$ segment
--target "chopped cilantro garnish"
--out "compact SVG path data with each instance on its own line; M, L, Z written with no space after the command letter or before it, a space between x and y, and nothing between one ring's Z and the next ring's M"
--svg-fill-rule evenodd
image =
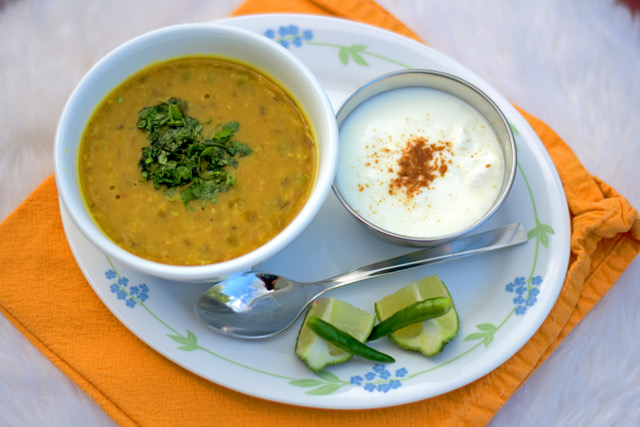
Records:
M235 179L225 170L227 166L237 167L238 157L250 155L252 151L248 145L231 139L240 126L237 122L230 122L216 128L211 138L205 139L202 135L203 127L197 119L186 115L188 104L180 99L172 98L167 101L140 111L137 127L146 131L150 142L149 146L143 147L139 164L144 180L152 181L157 189L164 189L170 198L175 198L175 188L179 186L183 202L187 205L190 201L201 199L203 209L207 199L216 202L216 194L227 191L234 185Z

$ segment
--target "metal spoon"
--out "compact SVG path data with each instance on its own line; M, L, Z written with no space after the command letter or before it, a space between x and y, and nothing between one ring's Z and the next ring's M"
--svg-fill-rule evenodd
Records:
M468 256L523 243L527 241L526 231L520 223L510 225L474 235L457 239L444 244L364 266L323 281L302 283L264 272L249 272L222 281L210 288L200 297L195 306L195 313L206 324L217 331L227 335L243 338L263 338L272 336L284 330L294 323L310 302L326 292L341 286L395 272Z

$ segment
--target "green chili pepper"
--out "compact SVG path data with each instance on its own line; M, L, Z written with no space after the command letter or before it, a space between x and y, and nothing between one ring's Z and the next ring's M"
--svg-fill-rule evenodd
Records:
M311 316L307 321L307 326L320 337L339 348L347 352L361 357L370 360L388 363L395 362L395 359L388 355L374 349L359 341L348 333L317 317Z
M451 299L444 297L435 297L416 302L398 311L374 327L367 341L372 341L392 333L408 325L425 321L430 319L439 317L447 313L453 306Z

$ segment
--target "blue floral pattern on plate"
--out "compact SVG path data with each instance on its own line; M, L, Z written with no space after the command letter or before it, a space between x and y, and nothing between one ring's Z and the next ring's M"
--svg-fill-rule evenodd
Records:
M357 65L366 67L370 66L369 62L364 57L370 57L395 64L405 68L413 68L404 63L388 57L379 53L369 50L367 45L361 44L345 45L313 41L314 37L314 31L306 29L301 32L297 25L289 25L287 26L281 26L276 29L269 28L262 33L267 37L271 39L288 49L292 46L298 48L303 46L304 44L316 46L320 46L337 49L338 57L339 61L345 66L349 65L351 61Z
M134 308L139 303L143 303L148 299L149 287L145 284L140 284L136 286L132 286L128 288L129 280L125 277L120 277L118 273L112 268L105 272L105 276L108 280L112 280L112 284L110 286L110 291L117 295L118 300L124 300L127 307Z
M312 30L304 30L300 32L298 27L294 25L290 25L288 26L280 26L277 30L271 29L267 29L264 33L265 37L272 39L284 47L289 48L290 46L301 47L304 42L308 42L312 40L314 36Z

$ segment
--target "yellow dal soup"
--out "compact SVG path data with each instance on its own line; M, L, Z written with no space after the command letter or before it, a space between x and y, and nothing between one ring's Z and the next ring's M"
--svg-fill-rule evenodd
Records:
M80 182L87 206L102 230L121 247L141 257L162 263L178 265L200 265L228 260L242 255L266 243L290 223L306 202L314 183L316 164L315 144L304 115L285 91L265 76L245 66L223 60L203 57L199 58L182 58L150 66L133 75L110 93L97 108L86 127L80 146L79 163ZM150 146L150 140L144 129L137 128L139 113L145 108L159 104L173 97L187 102L187 115L200 121L204 139L220 130L221 125L235 121L240 125L232 138L250 147L252 153L237 159L237 167L228 166L224 169L236 182L229 190L215 194L215 201L197 200L184 203L180 196L180 189L174 193L144 178L139 164L143 147Z

